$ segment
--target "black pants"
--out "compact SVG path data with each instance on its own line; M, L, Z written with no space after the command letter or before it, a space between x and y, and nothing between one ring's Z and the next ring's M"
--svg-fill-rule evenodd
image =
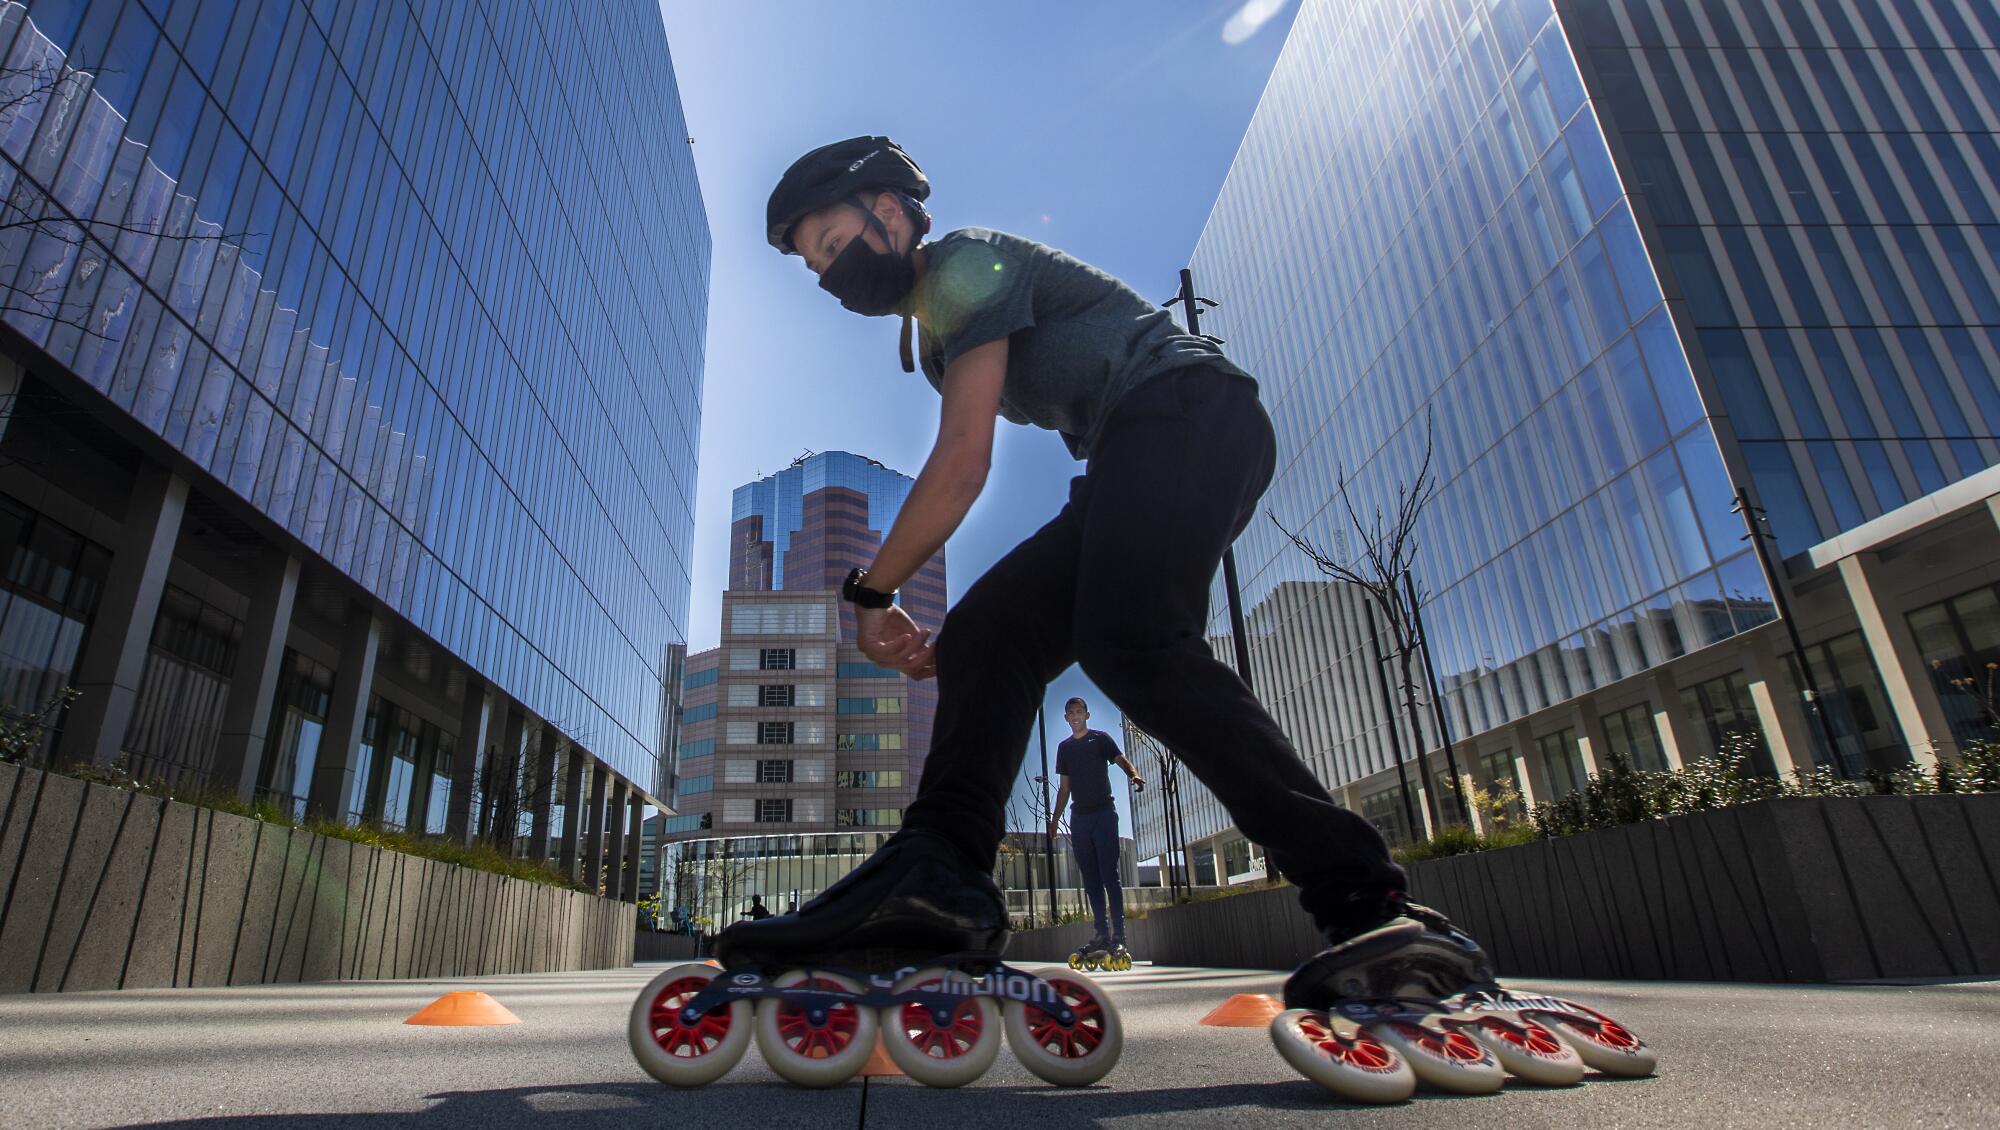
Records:
M1124 907L1119 855L1119 825L1116 809L1107 804L1104 808L1088 812L1072 810L1070 823L1072 851L1078 866L1079 877L1093 916L1095 935L1119 944L1125 940Z
M942 834L989 871L1004 831L1004 811L1048 683L1075 662L1137 726L1167 745L1225 806L1246 838L1264 846L1277 870L1301 889L1301 902L1322 927L1362 924L1378 914L1382 896L1405 883L1381 836L1365 820L1334 803L1242 680L1212 655L1205 640L1210 588L1224 551L1247 527L1274 472L1276 440L1252 382L1198 367L1160 376L1128 394L1115 411L1083 475L1073 480L1068 503L1054 519L996 563L951 609L937 638L939 694L931 751L904 826Z

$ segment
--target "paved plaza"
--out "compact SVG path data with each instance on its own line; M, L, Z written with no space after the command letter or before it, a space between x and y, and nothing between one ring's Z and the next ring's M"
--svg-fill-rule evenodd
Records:
M1561 1092L1511 1084L1498 1095L1453 1098L1425 1092L1397 1108L1349 1107L1290 1072L1260 1029L1201 1028L1196 1020L1231 993L1276 991L1275 973L1146 967L1107 976L1127 1024L1124 1059L1101 1086L1068 1092L1039 1083L1005 1053L984 1080L961 1091L931 1091L899 1076L852 1082L830 1092L804 1092L777 1081L752 1051L726 1079L703 1090L677 1092L650 1081L627 1054L623 1028L630 1001L657 967L456 981L344 983L228 989L0 997L0 1068L9 1125L43 1127L154 1124L250 1127L533 1126L596 1127L1095 1126L1323 1126L1335 1114L1347 1125L1486 1127L1580 1126L2000 1126L2000 982L1947 985L1820 987L1554 982L1526 986L1571 995L1626 1020L1661 1051L1663 1069L1653 1080L1598 1080ZM524 1021L505 1028L406 1027L401 1020L444 991L470 988L487 990Z

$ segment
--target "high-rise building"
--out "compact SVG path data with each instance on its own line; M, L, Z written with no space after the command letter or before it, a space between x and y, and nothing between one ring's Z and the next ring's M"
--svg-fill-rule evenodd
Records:
M462 837L486 833L594 875L638 813L670 792L665 702L678 696L685 639L709 242L660 11L642 0L570 5L235 3L224 0L38 0L0 6L0 186L8 195L0 239L0 545L13 563L0 586L0 700L28 710L75 686L45 757L125 766L136 775L265 798L289 809Z
M734 492L729 591L724 594L720 647L690 657L684 687L676 831L690 835L790 833L897 827L929 748L936 684L909 680L864 658L855 643L853 609L837 596L848 570L871 561L914 481L869 459L843 451L809 455ZM935 627L943 621L946 568L942 551L899 591L902 604L919 622Z
M1368 646L1382 629L1362 603L1317 571L1278 523L1344 561L1360 552L1341 488L1360 515L1394 511L1430 453L1437 494L1422 513L1414 568L1457 766L1478 784L1511 783L1530 801L1561 795L1615 756L1666 769L1741 743L1767 772L1826 765L1845 773L1931 760L1988 731L1983 706L1948 683L2000 657L1995 520L2000 458L2000 144L2000 16L1989 6L1922 0L1886 5L1610 0L1307 0L1192 259L1199 290L1223 303L1205 322L1259 380L1281 442L1270 512L1235 547L1252 638L1249 677L1320 777L1379 824L1403 831L1393 760L1428 753L1430 776L1411 763L1414 788L1441 791L1443 742L1425 707L1413 727L1400 684L1382 691ZM1228 839L1228 817L1197 789L1186 798L1188 842ZM1738 492L1767 522L1768 567L1746 538ZM1227 639L1226 595L1218 581L1214 636Z

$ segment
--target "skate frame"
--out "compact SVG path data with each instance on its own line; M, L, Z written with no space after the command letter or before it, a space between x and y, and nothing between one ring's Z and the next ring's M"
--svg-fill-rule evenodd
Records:
M980 996L1035 1005L1066 1026L1075 1023L1076 1015L1053 986L1035 974L1012 967L989 955L947 955L885 973L874 973L831 965L783 965L774 963L721 973L682 1007L682 1019L687 1023L726 1007L734 999L780 999L803 1009L816 1021L833 1008L842 1004L879 1009L916 1002L930 1008L941 1024L948 1022L959 1000ZM833 973L867 986L860 994L837 989L775 986L775 977L794 971ZM938 968L961 972L970 964L983 970L977 975L966 973L970 980L943 979L933 986L895 992L894 983L923 969Z

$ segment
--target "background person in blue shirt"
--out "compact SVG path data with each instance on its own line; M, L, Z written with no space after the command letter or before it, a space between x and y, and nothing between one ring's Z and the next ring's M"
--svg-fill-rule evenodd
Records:
M1073 733L1058 746L1057 763L1060 784L1047 829L1052 840L1057 833L1063 805L1074 796L1070 821L1071 845L1094 919L1095 933L1084 951L1119 951L1124 948L1124 915L1119 853L1119 825L1107 767L1116 763L1133 784L1143 787L1144 779L1107 734L1087 728L1088 706L1081 697L1072 697L1066 703L1064 715Z

